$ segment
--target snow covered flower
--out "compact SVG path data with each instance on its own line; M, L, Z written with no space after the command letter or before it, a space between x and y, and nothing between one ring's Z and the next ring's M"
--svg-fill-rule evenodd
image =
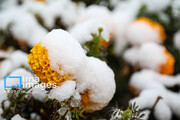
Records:
M127 28L126 36L129 42L130 43L134 45L140 45L147 42L151 42L162 43L165 41L166 37L166 35L164 29L162 25L147 18L143 17L136 19L131 25L130 23L128 30Z
M129 49L126 50L124 54L124 59L132 65L137 65L137 64L142 68L151 69L160 72L160 73L170 75L174 73L174 66L175 62L174 58L166 49L166 48L160 45L153 43L146 43L139 47L133 47Z
M32 69L35 74L40 78L41 82L48 83L55 83L60 85L60 84L66 80L72 80L72 75L70 74L66 74L62 75L58 74L59 73L55 71L50 68L50 61L49 61L47 52L46 48L41 46L41 43L39 43L34 46L35 47L31 50L31 54L28 57L29 61L28 62ZM61 67L59 67L59 70L61 70Z
M154 71L148 70L142 70L142 71L134 73L130 79L130 85L134 87L140 93L138 97L134 98L130 101L130 103L134 103L135 102L139 105L140 109L151 109L155 103L159 95L161 98L154 109L154 114L155 118L159 120L163 120L165 119L170 120L172 116L172 112L173 113L179 118L180 118L180 113L179 109L180 107L180 103L179 101L180 97L179 93L173 92L166 88L167 87L169 87L180 86L180 77L179 75L173 76L163 75L158 73Z
M28 57L30 65L33 71L40 79L44 83L51 83L55 82L58 86L50 91L48 96L53 99L56 99L60 101L65 100L62 98L68 99L71 95L75 93L75 87L77 92L81 95L81 107L83 107L85 112L93 112L101 109L107 105L112 98L115 92L115 87L114 74L112 70L108 67L106 63L96 58L92 57L87 57L84 51L76 39L75 39L67 32L63 30L52 30L39 44L35 45Z
M62 30L54 30L48 34L41 42L35 45L28 56L29 61L28 62L32 69L35 74L40 78L41 82L46 83L56 83L57 85L61 85L64 81L69 80L74 80L74 75L78 67L78 66L82 64L85 56L85 54L83 50L77 41L69 34Z
M77 89L81 95L81 107L83 107L85 112L93 112L97 110L100 110L106 106L107 106L110 101L114 95L116 86L115 87L114 75L113 71L108 67L106 63L96 58L92 57L88 57L86 66L82 66L86 68L86 70L82 69L81 68L80 75L81 75L77 81Z

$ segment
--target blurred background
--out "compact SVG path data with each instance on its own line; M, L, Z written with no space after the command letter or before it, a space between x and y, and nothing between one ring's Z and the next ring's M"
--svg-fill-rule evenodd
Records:
M33 46L41 41L47 33L54 29L63 29L69 32L79 41L86 41L86 36L94 33L98 34L98 26L102 27L104 32L109 35L108 41L102 45L96 42L92 42L92 44L81 42L82 48L88 48L87 55L96 57L106 62L115 74L116 88L116 92L109 105L102 110L87 114L84 115L87 117L82 119L112 119L111 110L113 108L119 108L122 110L126 110L131 100L136 101L136 97L138 98L137 102L142 110L150 110L148 119L153 120L157 119L162 120L166 117L168 119L176 120L180 119L180 104L178 99L180 98L180 48L180 0L0 0L0 80L18 68L24 68L31 72L28 64L26 58ZM159 110L155 109L156 105L154 100L143 99L141 103L138 97L146 89L153 90L158 94L154 98L162 97L165 104L160 105ZM169 119L163 113L163 109L167 104L169 112L167 112ZM91 24L90 20L98 20L97 24ZM163 98L163 96L172 97L173 101L167 98ZM143 74L143 70L147 70L147 75ZM88 41L96 41L95 37ZM100 38L104 39L103 33ZM142 78L144 82L138 80ZM138 74L141 77L134 76ZM144 104L152 104L148 106ZM163 86L162 89L158 86ZM157 82L151 81L153 79ZM159 92L161 89L163 92ZM175 108L176 105L179 108ZM151 74L149 78L149 73Z

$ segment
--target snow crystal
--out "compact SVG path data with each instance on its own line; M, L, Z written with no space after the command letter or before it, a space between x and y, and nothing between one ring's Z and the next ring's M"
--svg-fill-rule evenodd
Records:
M174 46L178 49L180 50L180 31L179 31L175 33L173 41L174 42Z
M55 87L57 88L52 89L48 95L48 97L52 99L56 99L60 102L68 99L74 94L76 85L75 81L66 81L60 86Z
M76 71L77 73L79 68L83 64L86 58L85 52L78 42L78 41L73 38L69 33L65 31L60 29L55 29L57 30L53 30L45 36L46 37L42 40L41 45L45 47L48 51L48 57L50 61L50 65L51 69L56 70L54 71L61 72L70 73L76 75ZM59 71L59 65L62 67L63 71Z
M23 118L18 114L16 115L12 118L10 119L13 120L27 120Z
M95 34L99 35L99 31L98 30L99 28L103 28L103 30L101 34L101 36L104 40L108 42L109 40L109 34L107 30L106 26L105 26L95 19L91 19L89 20L88 20L80 24L78 24L72 28L71 27L70 32L81 44L85 44L88 40L89 41L93 39L92 34L92 33Z

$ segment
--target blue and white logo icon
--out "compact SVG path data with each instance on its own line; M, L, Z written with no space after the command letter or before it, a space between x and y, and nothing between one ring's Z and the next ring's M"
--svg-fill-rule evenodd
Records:
M22 88L22 77L20 76L10 76L8 75L4 77L4 88ZM15 84L12 83L17 83Z

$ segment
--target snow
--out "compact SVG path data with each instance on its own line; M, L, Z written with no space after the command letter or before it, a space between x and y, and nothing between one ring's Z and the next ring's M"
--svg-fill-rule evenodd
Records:
M111 15L110 11L105 7L103 6L92 5L90 6L89 6L85 9L77 20L77 23L82 23L88 20L94 18L92 19L96 19L107 27L108 32L113 34L114 33L113 30L114 32L113 28L114 26L112 22Z
M133 65L135 64L139 64L141 68L145 68L154 70L158 71L160 66L166 62L167 60L167 58L164 52L166 51L164 50L166 50L164 46L159 45L155 43L146 43L142 45L138 48L139 47L134 47L130 48L125 51L123 56L125 60L129 62L129 63Z
M67 73L73 74L74 79L76 82L77 86L77 90L80 94L81 93L85 92L86 90L90 90L90 100L95 103L98 103L98 105L88 105L89 109L97 110L102 108L107 105L112 98L114 94L115 90L115 86L114 75L113 71L108 67L106 63L96 58L86 56L84 51L76 39L74 39L72 35L65 31L60 29L59 29L51 31L41 42L41 45L45 47L47 49L48 53L48 57L50 61L50 68L58 72ZM64 100L60 97L61 93L56 91L60 91L62 89L70 89L62 86L65 86L63 85L61 86L57 86L59 87L53 89L48 96L50 97L48 98L55 98L60 101ZM67 99L70 95L71 94L63 94L65 93L61 94ZM73 92L73 86L72 88L69 92ZM62 70L59 70L59 66L61 66ZM69 96L64 96L65 95L69 95ZM75 86L74 84L74 88L75 90Z
M162 94L159 94L159 91L151 90L146 90L142 91L140 95L129 102L131 103L136 102L137 106L138 104L141 109L147 108L146 109L148 108L151 109L155 102L158 96ZM169 120L171 119L171 115L172 115L170 107L169 107L165 101L166 100L162 100L165 98L161 98L163 99L160 99L155 108L154 111L155 118L159 120Z
M134 47L130 48L126 50L125 51L123 55L124 59L129 63L134 66L135 65L138 63L139 57L138 59L139 48L137 47Z
M4 80L0 80L0 104L1 102L2 104L2 100L3 101L7 99L7 94L4 89ZM0 109L1 108L1 104L0 105ZM1 117L0 116L0 118L1 118Z
M30 116L32 120L41 120L40 114L39 116L37 113L31 113Z
M179 50L180 50L180 31L179 31L175 33L173 41L174 42L174 46Z
M135 21L131 23L128 28L126 34L126 36L130 44L131 43L133 45L141 45L141 44L149 42L162 43L161 37L160 36L159 31L158 31L151 26L146 22L140 21Z
M43 102L46 100L48 95L46 90L45 89L45 85L42 85L42 83L38 85L37 85L34 87L33 87L31 91L33 91L31 93L32 95L35 99L40 101Z
M171 7L173 8L172 11L174 16L178 18L180 14L180 1L178 0L174 0L172 3Z
M99 28L102 28L103 30L101 34L101 36L104 40L108 42L109 40L109 34L107 30L106 26L105 26L95 19L90 19L82 23L76 25L70 29L70 32L76 39L77 40L82 44L84 44L88 41L94 40L93 39L92 34L100 35L99 34Z
M148 120L149 119L150 111L151 110L145 110L141 112L141 113L145 115L143 118L143 120Z
M2 78L9 74L10 73L17 68L19 68L23 66L27 68L27 69L31 69L30 68L28 64L27 53L23 52L19 50L17 50L11 53L8 53L8 57L4 60L1 62L0 63L0 78Z
M83 69L81 69L79 79L77 79L77 90L81 93L82 93L88 90L89 92L89 97L90 101L98 104L93 105L90 104L85 107L87 108L85 109L94 111L95 110L99 110L106 106L110 101L114 95L116 86L115 85L114 74L112 70L108 67L106 63L96 58L92 57L88 57L87 61L86 66L82 66ZM85 71L84 69L85 67Z
M9 60L2 60L4 61L0 62L0 78L5 78L3 77L10 73L13 69L12 65L13 67L13 65L11 61Z
M77 90L76 90L73 95L72 98L70 105L73 107L79 107L81 102L81 96Z
M25 11L20 8L11 8L11 9L4 11L0 12L0 23L1 21L0 29L3 30L7 30L7 29L10 24L10 30L13 36L16 40L25 42L31 47L37 43L47 34L47 30L46 30L42 27L39 24L34 16L26 11Z
M115 8L112 12L112 17L114 24L115 40L114 38L115 42L115 49L116 55L121 55L125 48L127 47L128 43L127 39L125 35L128 27L131 22L135 19L138 12L140 8L141 4L142 3L138 0L130 0L128 1L121 1L118 3L117 4ZM128 8L131 7L131 9Z
M0 59L7 58L9 55L9 53L5 51L1 50L0 51Z
M38 14L43 20L46 27L47 26L49 28L53 28L53 27L55 24L55 20L58 18L60 18L62 23L66 25L66 26L70 26L74 24L77 18L81 13L85 6L84 4L79 2L78 6L76 3L75 3L69 0L58 0L49 2L45 3L40 3L31 1L27 1L24 6L25 8L26 9L33 12L34 13Z
M59 102L64 101L68 99L75 93L75 89L76 85L75 81L66 81L60 86L55 87L57 88L52 89L48 95L49 98L58 100Z
M140 92L141 92L139 96L131 100L130 103L136 102L139 106L141 109L146 108L151 108L154 104L158 96L162 97L162 98L158 104L155 109L155 115L158 119L162 120L166 118L169 120L171 118L171 114L173 113L177 116L180 117L180 103L178 99L180 99L180 95L167 89L166 86L171 87L174 85L179 85L179 80L180 82L179 75L175 76L160 75L160 74L150 70L142 70L144 71L137 72L133 74L130 80L130 85L131 85L137 90ZM166 82L162 81L165 80L166 80ZM169 85L166 84L170 83L169 84Z
M118 113L122 113L125 112L120 109L115 108L111 116L110 120L116 120L121 118L121 115ZM142 110L140 114L144 114L144 117L141 119L146 120L148 120L150 112L150 110L143 110L143 112Z
M27 120L23 118L18 114L16 115L12 118L10 119L13 120Z
M158 67L163 64L166 63L167 59L164 53L165 51L165 47L154 43L150 43L148 44L144 44L140 47L139 54L139 62L140 66L142 66L144 68L148 68L156 70L158 70Z
M13 72L9 74L9 76L6 76L6 85L9 86L20 86L20 79L18 78L9 78L10 75L11 76L17 76L21 77L22 83L21 81L22 87L23 88L29 88L33 86L33 85L37 83L37 82L34 78L33 74L26 70L22 68L19 68L13 71ZM8 90L10 89L8 88L7 88Z
M10 54L9 59L11 60L13 67L13 68L17 68L22 66L23 65L27 68L29 68L27 56L28 56L28 54L19 50L18 50L14 51L14 52Z
M80 66L83 65L84 62L86 58L85 52L76 39L74 39L72 35L65 31L60 29L56 29L54 30L53 30L45 36L45 38L41 41L41 45L45 47L48 51L48 57L50 61L50 65L51 69L57 71L57 72L61 72L68 73L76 75L76 74L78 71ZM59 71L59 66L63 67L61 71Z
M180 86L180 75L173 76L163 75L151 70L145 70L147 69L143 70L139 72L134 73L131 78L130 81L130 85L133 85L137 90L141 91L145 89L164 89L166 87L173 87L177 85L178 86Z
M170 7L171 1L172 0L142 0L143 4L146 5L148 13L149 12L161 12L167 8L169 5Z
M5 120L5 119L1 117L1 115L3 112L2 108L0 108L0 120Z

